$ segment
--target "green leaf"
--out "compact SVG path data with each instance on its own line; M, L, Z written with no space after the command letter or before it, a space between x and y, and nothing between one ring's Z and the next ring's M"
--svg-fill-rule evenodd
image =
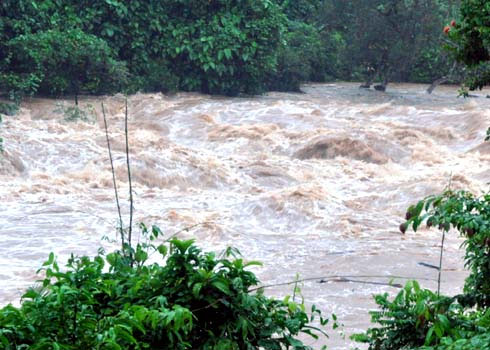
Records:
M163 256L161 257L165 257L166 256L168 252L168 247L164 244L162 244L157 247L158 252Z
M425 336L425 341L424 345L428 346L429 345L431 344L433 336L434 330L434 326L432 326L427 333L426 338Z
M203 285L202 283L196 283L193 287L192 292L195 298L196 296L196 299L199 295L200 290L202 289Z
M5 346L6 349L8 347L10 343L8 339L4 335L0 330L0 339L1 343Z
M145 262L148 258L148 254L144 251L142 250L140 246L138 246L138 248L134 256L135 261L140 263Z
M227 59L231 59L232 57L232 53L230 49L229 48L225 48L223 51L225 56Z
M184 241L176 239L173 239L169 242L172 244L179 250L181 254L184 254L191 245L195 242L193 239Z
M264 266L262 265L264 264L259 261L255 261L251 260L253 261L249 261L244 264L244 267L253 266Z
M230 294L231 294L228 286L227 283L226 283L222 281L214 281L210 284L225 294L229 295Z
M39 294L38 292L31 288L20 298L25 299L35 299Z
M438 314L437 317L439 321L440 321L442 325L444 330L449 330L451 328L449 319L444 315L442 314Z
M42 266L48 266L53 264L54 260L54 254L52 251L49 255L49 256L48 260L44 262Z

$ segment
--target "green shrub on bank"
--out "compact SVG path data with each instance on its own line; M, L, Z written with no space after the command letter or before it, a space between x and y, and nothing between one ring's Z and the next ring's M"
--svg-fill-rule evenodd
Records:
M110 48L103 40L75 29L66 31L51 30L18 36L11 40L6 45L8 53L4 65L11 67L0 75L0 83L2 88L17 95L30 95L37 93L55 95L74 94L76 100L79 93L85 91L97 94L116 91L123 85L127 70L122 63L116 61Z
M452 228L458 231L464 239L463 247L465 248L465 267L471 272L465 281L464 290L464 299L459 298L465 306L471 307L476 306L481 309L490 308L490 194L477 197L467 191L457 191L447 190L442 195L430 196L411 207L407 213L408 220L404 225L411 226L416 230L425 221L428 227L436 227L443 232L447 232Z
M101 251L94 259L86 257L70 257L66 271L60 269L53 255L44 263L43 268L46 276L39 287L29 289L23 296L21 306L17 308L10 305L0 310L0 343L5 350L22 349L196 349L223 350L260 349L312 349L295 338L301 332L311 334L316 329L308 324L321 314L313 308L311 318L307 315L302 304L298 304L288 298L281 300L266 297L260 289L253 293L248 291L259 283L256 276L245 268L256 263L234 258L236 251L229 248L221 258L212 253L204 253L189 241L172 240L169 244L156 246L145 244L104 255ZM149 263L147 259L154 251L166 258L165 264ZM154 240L159 236L160 230L154 226L150 239ZM323 326L327 322L320 317Z
M390 301L387 294L374 296L376 303L380 309L371 313L371 322L377 326L370 328L364 333L353 335L351 338L359 342L369 344L369 350L461 350L490 349L490 310L476 310L466 308L458 302L459 296L452 297L440 296L429 290L420 288L416 281L411 281Z
M60 2L45 1L7 0L0 7L0 59L5 62L0 68L0 90L9 91L13 87L26 93L39 92L51 94L66 93L76 93L77 88L73 81L67 81L65 75L77 76L77 72L63 70L64 66L55 60L43 59L48 51L62 50L56 57L63 56L65 60L79 61L81 52L93 56L95 60L104 61L109 69L98 72L89 70L87 77L88 81L80 81L81 87L92 93L107 92L113 88L113 74L106 74L117 61L124 62L130 73L130 80L119 89L154 91L190 90L216 94L235 95L241 93L254 94L266 91L266 76L275 70L277 63L277 50L281 44L286 18L275 1L267 0L224 1L194 1L167 0L158 2L138 1L127 2L116 0L79 1L71 0ZM73 47L70 33L85 33L80 47ZM68 43L61 45L60 39L66 35ZM110 46L110 52L104 43Z
M301 22L289 21L288 28L288 32L284 35L285 39L285 43L279 50L277 69L271 74L269 74L270 80L268 85L271 90L284 91L299 91L302 83L309 81L324 81L327 75L327 66L328 58L327 53L318 30L314 25L306 24Z
M400 227L403 232L410 226L416 231L424 221L428 227L436 227L446 235L452 227L465 239L462 245L465 249L465 266L469 271L462 294L448 298L420 288L416 282L410 282L391 302L386 295L379 295L374 298L381 309L372 313L372 322L380 326L368 329L366 333L355 335L354 339L369 344L369 350L381 350L416 349L436 350L451 349L456 350L490 349L490 193L477 198L469 192L448 190L440 195L430 196L409 208L406 215L406 222Z
M458 321L455 316L459 310L453 299L438 295L430 290L422 289L416 281L409 281L391 302L387 293L375 296L375 301L380 310L370 312L371 316L371 322L380 326L370 328L363 334L356 334L352 338L360 342L368 343L370 350L380 349L387 350L413 349L433 344L444 335L450 332Z
M0 102L0 114L6 115L9 116L13 116L17 113L19 109L19 105L15 103L7 102Z

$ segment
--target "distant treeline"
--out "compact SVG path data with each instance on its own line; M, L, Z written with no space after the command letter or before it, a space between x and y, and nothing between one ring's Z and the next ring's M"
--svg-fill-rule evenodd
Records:
M205 93L231 95L261 93L269 90L298 91L301 82L335 80L371 80L429 82L447 73L453 64L443 49L443 26L457 16L459 0L159 0L2 0L0 4L0 91L15 99L31 94L58 95L83 93L98 94L120 91L200 91Z

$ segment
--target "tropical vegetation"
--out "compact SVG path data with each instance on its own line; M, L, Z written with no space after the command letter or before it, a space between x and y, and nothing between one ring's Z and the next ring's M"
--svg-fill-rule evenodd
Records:
M0 5L0 92L14 100L33 94L57 96L68 94L77 97L79 93L100 94L116 92L153 91L168 92L180 90L229 95L257 94L270 90L299 91L300 84L307 81L324 81L332 79L378 81L385 85L390 81L429 82L448 73L453 63L441 46L445 37L441 29L457 12L460 1L450 0L350 0L233 0L190 1L174 0L153 1L141 0L127 2L119 0L78 1L72 0L3 0Z
M322 318L319 311L313 308L309 316L306 312L304 306L289 298L278 300L265 296L260 288L252 294L248 289L259 284L256 276L246 268L257 263L246 261L238 257L236 250L228 249L221 257L211 253L204 253L191 242L174 239L167 243L156 246L138 245L129 256L127 249L105 254L101 251L95 258L71 256L65 269L60 268L52 253L41 269L45 276L38 286L31 288L23 296L20 308L9 305L0 310L0 348L5 350L106 349L198 349L220 350L262 349L311 349L295 337L302 332L317 338L321 331L310 324L316 317L323 326L327 321ZM164 264L148 263L148 257L154 253L167 258ZM150 238L157 239L161 231L153 226Z
M300 82L330 79L364 79L367 87L377 80L383 90L391 80L428 82L447 73L456 58L469 89L480 88L490 83L490 4L484 0L440 1L418 0L303 0L183 1L179 0L145 1L4 0L0 5L0 91L15 101L32 94L60 95L99 94L120 91L164 91L184 90L229 95L260 93L269 89L298 90ZM0 310L0 342L2 349L270 349L312 349L297 338L301 332L316 337L324 331L311 324L317 319L321 327L328 322L314 306L308 314L304 305L289 297L279 300L265 296L257 278L247 267L257 263L246 261L232 248L219 255L203 252L191 241L163 240L160 228L143 226L141 231L147 241L133 246L121 227L121 249L107 254L101 250L95 258L71 256L66 267L61 269L52 253L42 267L43 279L23 295L20 307L9 305ZM456 230L464 239L464 262L469 271L462 294L448 297L422 287L415 281L410 281L393 299L386 294L374 296L379 309L371 313L373 326L353 339L368 344L369 350L397 350L401 349L450 350L485 349L490 348L490 193L479 196L449 188L441 194L429 196L409 208L400 230L418 229L423 225L441 231L441 271L445 236ZM442 42L451 54L443 53ZM3 110L16 109L2 104ZM149 260L158 255L157 263Z

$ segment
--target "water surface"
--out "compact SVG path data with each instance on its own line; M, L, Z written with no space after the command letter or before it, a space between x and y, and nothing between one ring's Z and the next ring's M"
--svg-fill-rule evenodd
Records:
M303 94L272 93L255 98L229 98L183 93L172 96L157 94L138 94L130 97L130 146L135 197L136 221L159 225L168 235L196 224L192 230L180 234L180 238L195 238L202 248L218 251L230 245L237 247L247 258L264 262L264 267L256 270L264 284L276 284L300 278L318 278L303 283L301 289L307 303L314 303L327 313L335 312L344 324L346 334L363 330L368 324L373 293L396 293L397 287L332 280L328 276L401 276L421 278L424 286L435 289L436 270L421 266L419 262L437 265L440 241L439 232L424 229L402 235L398 229L407 207L425 196L442 191L450 181L453 188L464 188L480 193L488 188L490 147L483 143L486 127L490 125L489 100L484 98L458 99L456 87L441 87L431 96L424 93L426 86L401 84L391 86L387 93L359 89L357 84L305 85ZM5 117L0 130L5 141L5 152L0 164L0 304L16 302L24 289L36 280L36 270L53 250L63 262L73 253L94 255L101 244L110 250L113 245L100 241L104 235L114 239L117 216L103 125L99 103L103 99L107 108L117 176L119 180L124 213L128 213L124 139L124 99L120 96L102 98L84 98L82 104L92 104L96 109L94 122L66 122L56 106L60 101L37 99L26 101L17 117ZM461 241L454 233L446 241L442 290L446 293L459 292L465 275L459 248ZM282 296L292 292L292 286L277 286L267 290L271 295ZM333 336L327 343L335 349L346 348L340 337ZM390 278L352 277L363 282L388 282Z

